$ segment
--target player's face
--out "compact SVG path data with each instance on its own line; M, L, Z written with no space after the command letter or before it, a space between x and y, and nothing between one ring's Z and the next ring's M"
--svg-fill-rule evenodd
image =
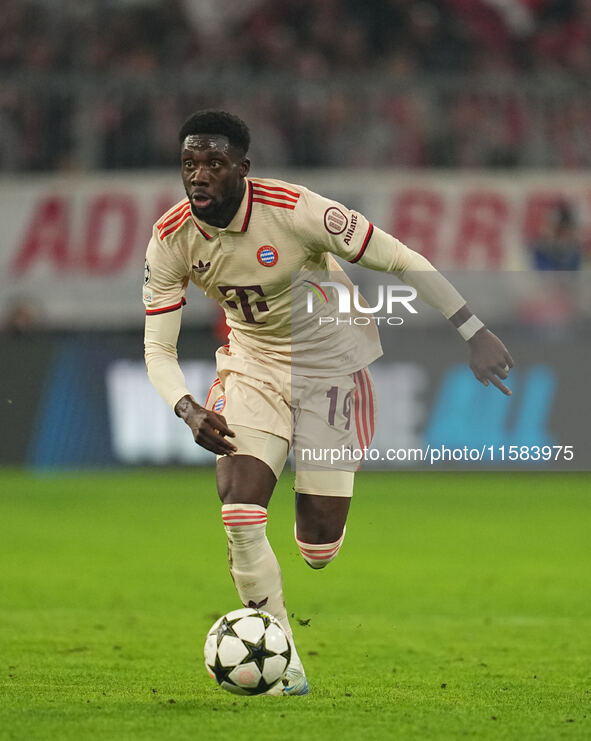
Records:
M244 190L244 180L249 168L249 161L231 146L227 137L219 135L202 134L186 136L182 146L181 155L182 178L187 195L191 202L193 212L199 218L212 223L229 220L233 214L226 213L230 207L236 210Z

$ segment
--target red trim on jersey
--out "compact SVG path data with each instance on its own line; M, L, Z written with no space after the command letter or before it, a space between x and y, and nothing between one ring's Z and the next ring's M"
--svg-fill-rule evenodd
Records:
M179 213L166 221L162 225L159 230L160 235L160 239L162 239L162 235L168 232L170 228L175 226L182 219L189 213L190 206L187 206L183 211L179 211Z
M259 189L254 185L254 194L260 197L289 202L290 203L297 203L299 198L300 197L292 197L291 195L270 193Z
M269 186L259 182L253 180L253 185L257 188L264 189L268 191L278 191L289 194L289 195L299 199L300 193L286 189L286 188L275 186Z
M157 228L159 229L163 226L165 221L168 221L171 217L182 209L189 205L189 200L187 199L178 206L172 210L168 212L161 217L160 221L156 223Z
M166 307L159 309L147 309L146 312L147 315L154 315L166 313L179 309L186 304L186 299L183 297L177 304Z
M205 404L206 408L209 401L211 394L213 390L216 386L221 384L220 378L216 378L216 379L212 384L208 392L208 393Z
M178 209L172 214L163 220L158 227L159 231L162 231L175 222L184 215L189 208L190 210L190 204L186 203L185 205Z
M254 198L253 196L252 203L260 203L273 206L289 209L291 210L295 209L295 203L291 203L289 204L284 202L284 203L272 201L260 198Z
M204 231L197 221L195 217L192 215L193 221L195 225L201 234L209 241L212 237L208 233Z
M355 258L348 261L351 263L356 263L363 255L365 251L373 233L374 229L373 224L369 221L369 227L363 243L361 248Z
M248 228L252 212L253 192L253 186L251 182L247 180L248 194L248 201L247 208L244 220L240 232L245 232Z
M174 224L169 228L160 232L160 238L161 240L170 234L176 231L183 223L189 219L190 215L190 211L186 211L183 215L181 219Z

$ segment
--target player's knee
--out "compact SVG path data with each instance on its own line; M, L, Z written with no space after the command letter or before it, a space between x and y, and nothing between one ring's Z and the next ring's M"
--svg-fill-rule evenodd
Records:
M296 531L296 542L304 559L309 566L316 570L324 568L332 561L336 558L341 548L345 535L345 527L342 533L336 541L321 543L308 543L299 539Z
M266 507L271 497L276 482L276 478L270 468L262 461L247 455L238 455L236 456L224 456L217 461L216 470L216 480L219 497L224 505L244 503Z

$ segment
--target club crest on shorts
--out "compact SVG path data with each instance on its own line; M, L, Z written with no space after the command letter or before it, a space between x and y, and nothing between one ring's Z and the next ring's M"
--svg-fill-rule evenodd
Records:
M221 397L217 399L213 406L213 411L219 413L225 408L226 402L226 398L225 396L221 396Z
M263 245L257 252L257 259L260 264L267 267L272 267L277 263L278 259L278 252L273 246L269 245Z

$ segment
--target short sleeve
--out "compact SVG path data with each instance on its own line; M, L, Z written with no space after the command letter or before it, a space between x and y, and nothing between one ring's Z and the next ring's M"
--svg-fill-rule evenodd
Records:
M367 218L358 212L350 209L339 203L328 199L306 189L302 189L302 195L296 207L294 215L294 224L298 234L303 237L308 247L314 251L330 252L352 263L359 261L363 255L371 239L374 228Z

